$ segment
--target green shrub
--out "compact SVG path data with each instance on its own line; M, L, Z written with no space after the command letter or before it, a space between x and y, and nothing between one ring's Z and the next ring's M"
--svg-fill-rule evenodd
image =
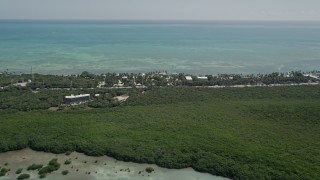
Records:
M46 166L42 168L41 168L38 173L39 175L43 174L47 174L52 172L56 170L55 169L53 166Z
M50 160L47 166L44 167L39 170L38 174L41 176L43 174L47 174L57 170L60 168L60 163L58 163L58 159L55 158L55 159Z
M155 170L151 167L147 167L145 170L146 172L151 173Z
M30 170L38 170L42 168L44 166L41 164L33 164L27 167L28 172Z
M18 180L29 179L30 177L30 175L28 174L22 174L18 176L17 179Z
M47 174L40 174L39 177L41 179L45 178Z
M11 171L9 170L11 169L3 168L0 170L0 177L3 176L5 176L7 172Z
M67 165L71 164L71 160L67 160L63 163L66 165Z
M19 168L16 172L16 174L20 174L22 172L23 168Z
M9 170L10 172L10 169L4 168L3 167L0 171L1 172L5 172L6 174Z
M66 170L62 171L63 176L64 175L66 175L70 172L67 170Z
M58 159L56 157L55 159L52 159L51 162L50 160L48 165L53 166L57 171L60 167L60 163L58 163Z

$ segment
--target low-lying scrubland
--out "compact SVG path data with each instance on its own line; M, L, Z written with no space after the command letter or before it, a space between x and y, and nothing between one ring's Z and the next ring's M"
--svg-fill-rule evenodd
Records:
M155 163L163 167L174 168L192 167L196 170L235 179L317 179L320 171L320 86L300 86L302 87L244 88L209 89L201 88L157 88L149 90L141 94L132 95L124 105L114 108L65 110L56 112L41 110L26 112L1 111L0 120L0 152L10 151L29 147L35 150L58 153L77 151L94 156L108 155L124 161Z

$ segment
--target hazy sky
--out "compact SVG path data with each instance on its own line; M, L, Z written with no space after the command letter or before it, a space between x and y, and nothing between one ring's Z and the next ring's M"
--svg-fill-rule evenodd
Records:
M177 20L320 20L320 0L0 0L0 19L127 19L148 19Z

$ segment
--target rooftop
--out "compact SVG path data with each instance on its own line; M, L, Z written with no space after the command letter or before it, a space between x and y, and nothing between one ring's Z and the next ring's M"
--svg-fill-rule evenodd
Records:
M191 81L192 81L192 77L190 76L185 76L186 80Z
M90 97L90 94L86 94L74 95L73 94L70 96L65 96L65 98L70 99L77 98L86 97Z
M208 77L197 77L197 79L204 80L208 80Z

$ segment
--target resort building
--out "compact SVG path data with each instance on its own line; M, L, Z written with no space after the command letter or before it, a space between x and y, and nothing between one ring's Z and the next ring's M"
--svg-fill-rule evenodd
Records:
M90 100L90 94L86 94L74 95L73 94L70 96L65 96L64 98L64 102L67 103L79 102L88 101Z

